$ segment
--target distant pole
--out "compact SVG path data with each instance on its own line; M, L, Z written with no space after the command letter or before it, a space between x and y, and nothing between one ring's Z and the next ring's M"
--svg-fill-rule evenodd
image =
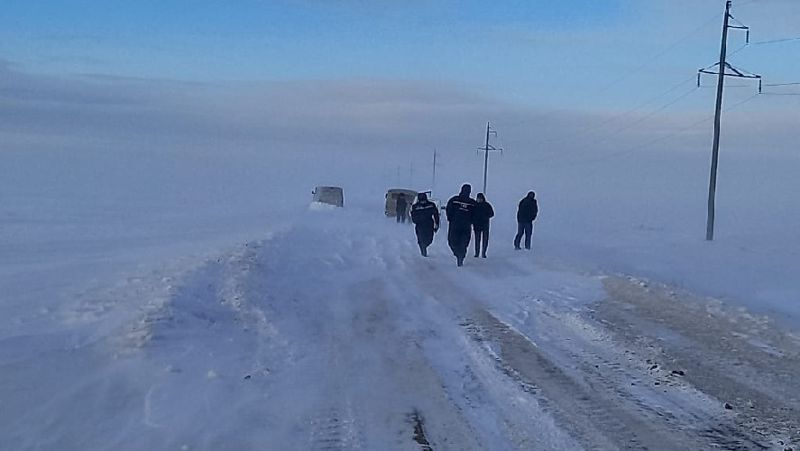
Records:
M487 191L488 163L488 157L490 151L498 151L502 152L502 148L497 148L489 144L490 135L494 134L493 135L497 136L497 132L491 128L490 123L491 122L487 122L485 145L482 147L478 147L477 151L484 151L484 162L483 185L483 193L485 194Z
M488 166L489 146L490 122L487 122L486 137L485 145L484 150L485 151L484 158L483 186L483 193L486 194L487 192L487 182Z
M437 154L437 150L438 149L434 148L433 155L433 164L432 179L431 194L433 198L433 193L435 189L436 179L436 174Z
M729 24L731 1L727 0L723 25L718 78L714 125L714 131L710 177L709 185L707 223L706 240L711 242L714 237L715 211L715 198L717 177L721 124L721 116L726 64L727 40Z

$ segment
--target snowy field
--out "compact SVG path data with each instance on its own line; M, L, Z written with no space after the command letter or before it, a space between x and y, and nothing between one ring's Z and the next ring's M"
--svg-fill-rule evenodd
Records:
M457 269L440 231L428 260L418 257L412 229L382 217L383 190L406 183L375 159L358 165L323 157L300 171L298 163L254 153L183 160L181 155L3 152L0 251L0 448L9 450L272 449L785 449L800 441L800 397L796 376L800 367L800 280L796 277L800 218L797 197L775 197L796 173L796 159L751 161L734 155L726 163L727 174L759 183L725 184L720 197L717 242L703 241L706 154L682 155L667 162L654 157L639 158L634 171L621 178L611 164L548 168L519 153L496 159L489 197L499 215L493 224L488 258ZM528 188L536 189L541 207L532 253L512 251L515 204ZM479 160L445 154L436 196L446 198L464 181L473 181L478 192ZM309 211L310 189L319 182L344 185L346 209Z
M321 0L75 2L9 0L0 14L0 451L455 450L800 450L800 79L800 0L496 2ZM383 215L386 189L432 190L431 198L444 204L465 182L485 195L494 208L488 256L457 265L446 244L446 222L423 259L411 227ZM513 250L518 201L534 189L540 208L530 252ZM715 241L705 241L712 131L720 131ZM310 204L316 186L343 187L344 209ZM488 153L488 188L483 188L484 148Z
M26 73L0 62L0 450L436 449L470 450L637 449L796 449L800 438L800 265L800 201L797 178L800 159L789 145L794 124L769 103L759 116L727 114L719 181L716 241L704 241L709 131L688 132L648 147L631 146L698 119L696 113L666 115L626 134L572 134L608 120L601 115L516 109L455 87L408 81L343 81L216 85L94 76L58 77ZM441 231L427 260L418 255L412 229L382 216L386 188L431 188L431 142L440 146L434 197L444 201L467 181L480 191L482 159L474 152L486 114L494 116L505 153L491 156L488 198L495 210L488 257L456 268ZM512 251L516 203L530 189L536 190L541 210L535 229L533 253ZM308 209L315 185L343 186L344 210Z

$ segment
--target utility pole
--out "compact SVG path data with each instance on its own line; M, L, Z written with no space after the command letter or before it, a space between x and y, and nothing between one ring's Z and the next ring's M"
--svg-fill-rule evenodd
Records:
M706 240L709 241L713 240L715 215L715 201L717 174L719 151L719 146L721 123L721 111L723 96L727 47L727 39L731 4L731 0L727 0L723 24L717 88L715 109L714 130L711 167L708 198L708 202Z
M478 148L478 151L484 151L484 159L483 182L483 193L486 194L487 190L488 162L489 151L498 151L502 152L502 148L497 148L489 144L490 135L497 136L497 132L491 128L490 123L491 122L487 122L485 145L481 148Z
M700 83L701 73L714 74L711 70L714 66L718 66L717 74L717 86L714 125L714 132L709 185L706 238L707 242L713 240L714 234L715 210L715 203L721 124L721 119L724 85L724 80L726 76L741 78L751 78L759 80L759 93L761 89L761 75L752 74L735 68L726 61L727 55L727 41L729 27L748 31L746 40L749 44L749 28L739 23L730 13L732 1L727 0L724 15L719 62L712 66L698 70L698 87ZM739 25L730 25L731 18ZM726 72L729 68L731 73Z
M434 148L433 155L433 163L432 176L431 195L433 198L433 193L435 189L436 180L436 176L437 154L437 150L438 149Z

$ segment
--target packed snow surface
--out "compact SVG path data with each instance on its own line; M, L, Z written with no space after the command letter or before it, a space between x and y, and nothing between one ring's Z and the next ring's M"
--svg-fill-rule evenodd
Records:
M796 160L727 155L719 192L717 240L703 241L707 155L636 156L628 171L614 163L560 167L538 164L520 151L493 161L488 196L495 209L488 259L470 259L459 269L445 244L446 223L425 260L418 253L412 227L383 217L385 187L417 185L400 179L377 157L358 163L322 153L308 166L278 155L116 151L3 150L0 184L0 450L277 449L510 449L798 449L800 280L797 276L800 206L790 187L796 184ZM532 253L512 251L516 202L534 188L541 206ZM434 196L446 200L478 166L444 151ZM344 209L309 208L311 188L320 184L343 185L347 202Z
M487 259L471 259L458 269L440 231L427 260L418 255L412 227L382 218L382 210L352 208L321 211L297 209L292 219L255 238L217 246L217 251L161 260L146 270L135 267L113 285L98 283L56 305L30 312L12 302L0 344L0 448L12 450L159 449L494 449L777 449L798 441L800 399L795 377L800 367L800 341L764 317L637 278L574 270L557 259L537 258L537 252L515 251L496 234Z

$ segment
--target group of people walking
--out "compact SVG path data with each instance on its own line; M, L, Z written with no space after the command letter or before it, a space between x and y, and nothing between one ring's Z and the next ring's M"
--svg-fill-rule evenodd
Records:
M474 200L471 196L471 185L466 184L461 187L460 193L449 200L445 209L448 225L448 244L457 260L458 266L463 266L473 232L475 236L474 256L485 258L488 246L490 223L495 214L493 207L486 199L484 193L478 193ZM417 202L411 206L411 219L414 224L421 255L427 258L427 250L440 226L440 216L437 206L427 198L426 193L418 193ZM534 191L530 191L519 203L517 214L518 232L513 242L518 251L524 234L524 248L530 249L534 221L538 214L538 206ZM406 203L403 199L401 220L401 208L398 204L398 222L405 221Z

